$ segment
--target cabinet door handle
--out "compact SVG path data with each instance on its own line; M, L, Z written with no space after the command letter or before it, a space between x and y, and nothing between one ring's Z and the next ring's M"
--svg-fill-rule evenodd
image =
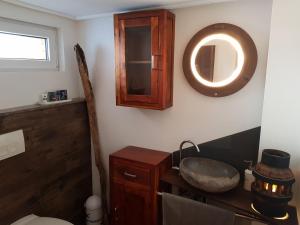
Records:
M151 60L151 68L155 70L159 69L159 65L158 67L159 63L158 61L159 59L159 55L152 55Z
M155 69L155 65L154 67L155 61L155 57L156 56L152 55L151 60L151 68L154 69Z
M114 215L115 221L117 221L119 220L118 214L117 216L118 208L116 206L114 209L115 213L115 217Z
M137 175L133 174L131 174L125 171L123 174L128 177L133 178L137 178Z

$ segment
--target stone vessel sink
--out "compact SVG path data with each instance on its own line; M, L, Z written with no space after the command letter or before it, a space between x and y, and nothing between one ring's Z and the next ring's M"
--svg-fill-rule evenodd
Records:
M195 187L203 190L207 192L218 193L225 192L230 190L234 188L238 185L240 179L240 175L237 169L226 163L206 158L188 157L190 158L185 158L181 161L180 166L180 173L183 178L190 184Z

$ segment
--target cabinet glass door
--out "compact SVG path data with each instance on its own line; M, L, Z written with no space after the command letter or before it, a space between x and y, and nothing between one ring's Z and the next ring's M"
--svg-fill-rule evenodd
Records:
M121 78L121 87L123 95L125 101L133 101L154 102L157 100L158 92L158 72L156 66L157 61L155 57L158 55L158 17L152 17L150 18L128 19L121 21L121 33L120 31L121 39L121 55L124 56L121 69L122 73Z
M126 75L127 93L130 95L151 95L151 26L142 26L140 27L129 27L125 28L125 48L126 56L125 54L126 68Z

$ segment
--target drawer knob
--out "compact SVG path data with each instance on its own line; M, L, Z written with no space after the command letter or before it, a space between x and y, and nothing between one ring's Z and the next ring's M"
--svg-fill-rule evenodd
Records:
M137 178L137 175L129 173L125 171L123 174L128 177L133 178Z

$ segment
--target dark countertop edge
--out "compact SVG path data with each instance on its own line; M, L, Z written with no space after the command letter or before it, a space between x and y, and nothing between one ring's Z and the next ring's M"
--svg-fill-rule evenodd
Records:
M50 108L59 107L76 103L80 103L85 102L85 99L83 98L73 98L72 101L48 105L41 105L37 103L37 104L21 106L17 107L4 109L0 110L0 116L6 116L15 113L21 113L28 112L36 110L48 109Z

